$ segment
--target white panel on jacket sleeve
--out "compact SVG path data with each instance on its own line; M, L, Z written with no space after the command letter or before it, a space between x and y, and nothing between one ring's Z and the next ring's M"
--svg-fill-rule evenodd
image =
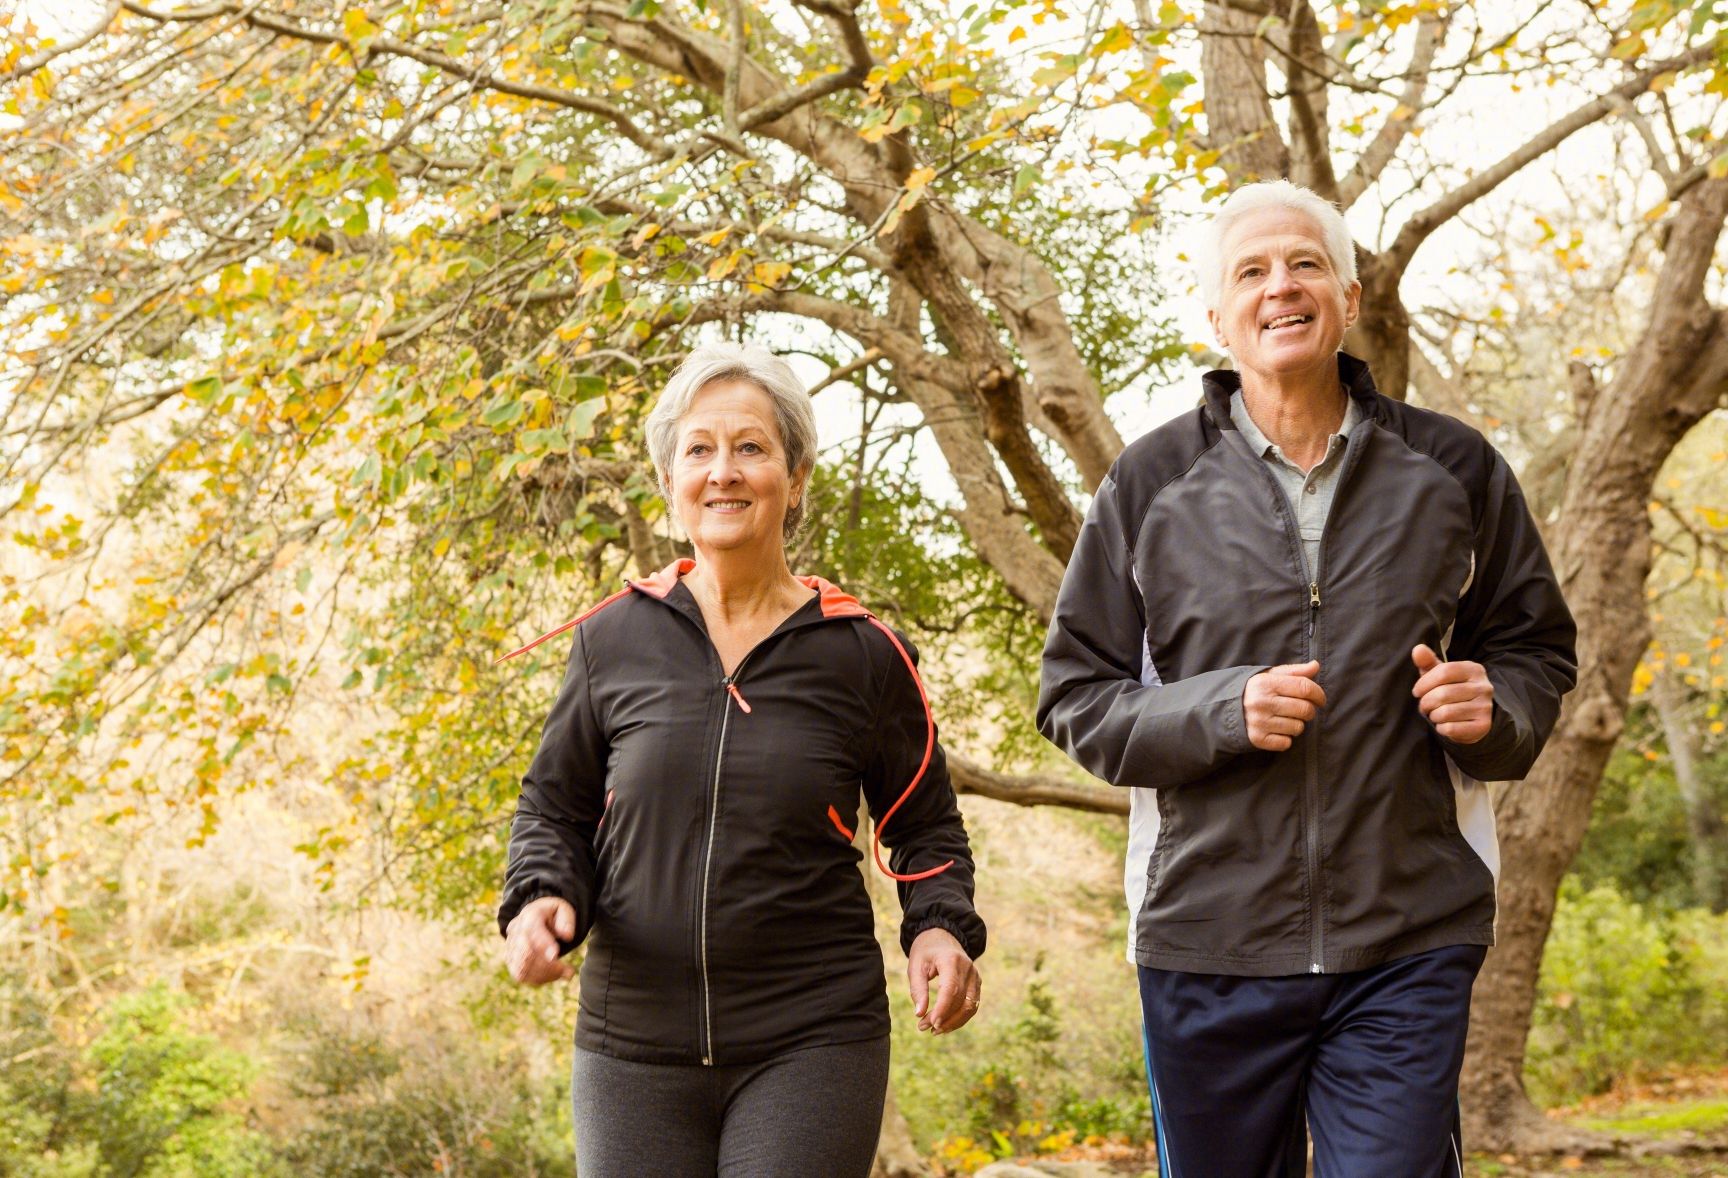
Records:
M1161 823L1156 790L1143 787L1130 787L1129 837L1125 859L1124 879L1129 917L1127 940L1127 959L1131 965L1136 963L1135 943L1140 913L1147 890L1147 875L1152 853L1156 845ZM1161 680L1150 656L1149 645L1143 635L1143 644L1140 683L1142 687L1161 686Z

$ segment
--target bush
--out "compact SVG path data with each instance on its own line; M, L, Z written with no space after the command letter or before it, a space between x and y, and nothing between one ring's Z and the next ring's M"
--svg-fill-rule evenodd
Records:
M945 1118L947 1131L933 1146L939 1162L949 1171L968 1172L1001 1157L1057 1153L1078 1144L1107 1139L1144 1141L1151 1132L1150 1104L1141 1078L1139 1055L1130 1048L1107 1053L1125 1061L1121 1068L1092 1078L1105 1092L1088 1094L1082 1089L1087 1069L1077 1068L1068 1050L1073 1038L1064 1032L1058 1003L1042 973L1044 962L1041 954L1035 960L1018 1019L977 1044L976 1061L962 1071L966 1078L961 1109ZM906 1109L907 1088L899 1088Z
M310 1118L283 1151L295 1174L340 1178L365 1178L385 1174L436 1174L469 1178L498 1178L569 1173L572 1162L567 1076L554 1083L534 1076L519 1052L485 1049L468 1041L465 1028L439 1027L410 1043L388 1043L374 1031L321 1024L304 1024L297 1070L308 1079L297 1091Z
M1565 1103L1674 1066L1722 1062L1722 1044L1728 1043L1728 919L1699 909L1668 911L1630 901L1607 883L1586 890L1575 877L1564 884L1544 957L1525 1074L1533 1096L1541 1103Z
M70 1047L37 996L11 980L4 984L9 1058L26 1063L0 1073L0 1102L6 1110L0 1135L0 1174L44 1178L226 1178L230 1175L264 1176L278 1173L266 1137L250 1128L234 1106L248 1095L256 1067L248 1058L187 1030L180 1019L186 1000L159 985L112 1001L99 1016L103 1029L81 1053Z

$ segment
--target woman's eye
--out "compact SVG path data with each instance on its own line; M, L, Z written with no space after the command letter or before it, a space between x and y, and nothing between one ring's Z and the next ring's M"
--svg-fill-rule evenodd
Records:
M686 449L686 455L695 456L706 453L708 447L702 443L693 443Z
M749 454L757 454L762 452L761 446L755 442L744 442L739 447L740 451Z

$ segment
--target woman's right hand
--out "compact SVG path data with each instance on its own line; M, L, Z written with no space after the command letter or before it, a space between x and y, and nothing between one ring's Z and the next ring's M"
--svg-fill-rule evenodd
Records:
M538 986L572 977L575 971L559 957L559 942L574 940L576 933L576 914L571 904L558 897L542 897L524 906L508 925L504 961L510 975L516 983Z

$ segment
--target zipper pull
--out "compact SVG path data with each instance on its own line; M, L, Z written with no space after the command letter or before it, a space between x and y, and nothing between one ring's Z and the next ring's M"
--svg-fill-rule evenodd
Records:
M1309 605L1309 614L1307 632L1309 637L1313 636L1316 626L1317 614L1321 606L1321 601L1317 581L1311 581L1309 587L1310 592Z
M752 709L733 681L732 677L728 676L723 680L723 684L741 710L746 714L751 713Z

